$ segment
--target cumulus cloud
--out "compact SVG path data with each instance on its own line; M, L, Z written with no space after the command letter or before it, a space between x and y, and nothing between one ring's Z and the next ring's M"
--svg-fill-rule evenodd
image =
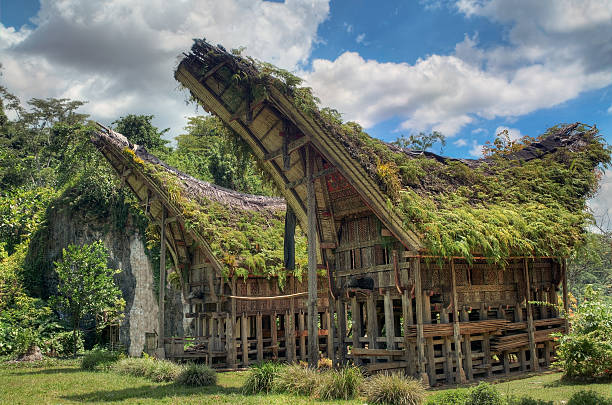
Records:
M612 231L612 210L611 211L612 203L612 170L607 170L604 175L600 183L600 188L594 198L588 201L589 208L590 208L596 218L605 218L601 225L606 227Z
M454 145L458 147L462 147L467 146L467 142L464 138L460 138L453 142Z
M0 25L0 60L4 68L3 80L9 89L25 100L34 97L67 97L89 101L85 109L95 118L107 121L129 113L152 113L158 117L157 125L177 129L185 124L184 115L194 114L194 107L185 107L184 96L178 92L172 73L180 54L190 48L192 39L204 37L214 43L221 43L227 48L246 46L246 54L268 61L285 68L295 69L309 59L319 24L326 19L329 12L328 0L287 0L283 3L245 0L181 0L179 4L162 0L121 0L110 2L99 0L42 0L40 10L34 21L37 26L33 29L16 29Z
M495 131L496 135L506 131L508 132L508 135L511 141L515 141L520 139L524 136L519 129L515 128L510 128L506 126L498 126Z
M473 140L471 149L469 150L469 154L474 157L479 158L483 157L483 144L479 144L477 141Z
M451 136L465 126L479 119L510 118L520 116L539 109L552 107L578 96L585 91L602 88L612 84L612 3L608 0L589 0L587 5L581 0L554 0L507 2L501 0L481 1L460 0L456 4L457 9L467 17L478 16L489 19L508 32L506 45L487 48L480 47L477 36L466 36L449 55L431 55L411 63L385 63L365 59L356 52L345 52L335 60L315 60L307 79L323 102L345 113L346 118L358 121L368 127L392 117L403 118L402 129L437 130Z

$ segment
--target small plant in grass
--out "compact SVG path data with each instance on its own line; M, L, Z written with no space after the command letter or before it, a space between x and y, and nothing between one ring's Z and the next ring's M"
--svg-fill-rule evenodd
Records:
M469 395L469 390L465 389L455 389L457 390L445 391L434 394L427 399L426 405L466 405Z
M348 399L352 399L357 395L360 386L363 380L363 376L360 369L354 366L348 366L337 370L331 369L321 374L320 383L317 387L314 395L318 398L323 400Z
M553 401L549 401L537 399L535 399L528 397L509 397L511 398L507 398L507 404L510 405L553 405Z
M284 367L279 371L274 380L274 391L290 393L296 395L308 396L312 395L321 378L321 373L318 371L299 364L295 364Z
M109 351L105 349L95 349L84 355L81 361L81 369L91 371L107 370L111 368L113 364L123 357L125 356L122 353L114 351Z
M322 358L318 360L317 368L320 370L327 370L333 368L333 363L331 359L327 358Z
M594 391L590 390L582 390L574 393L570 399L567 403L567 405L612 405L612 399L609 399L598 393Z
M208 366L204 364L190 363L181 371L176 380L177 384L194 387L203 386L207 386L216 384L217 378L216 372Z
M176 364L166 360L157 360L151 357L145 357L141 358L126 358L119 361L112 368L119 373L140 377L144 377L156 382L163 382L174 381L178 376L182 370L182 367Z
M242 388L243 393L246 394L269 393L273 388L274 380L284 366L273 362L264 362L254 366L249 369L247 378Z
M465 405L504 405L504 401L501 395L493 385L484 382L480 382L479 385L471 389L467 400Z
M368 379L363 386L363 391L368 403L375 404L417 405L423 404L425 393L423 385L418 381L411 378L407 378L400 373L392 373L390 374L378 374Z

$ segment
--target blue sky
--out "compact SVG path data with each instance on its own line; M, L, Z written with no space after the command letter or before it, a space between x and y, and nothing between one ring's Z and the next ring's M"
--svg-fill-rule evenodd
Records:
M513 136L538 134L560 122L596 123L608 141L612 142L612 58L606 58L606 43L612 43L612 0L540 1L517 1L510 7L499 0L354 1L294 0L270 2L239 0L220 1L188 0L170 6L161 0L138 0L106 3L98 0L18 1L0 0L0 60L4 67L3 84L23 99L34 97L67 97L88 100L87 111L106 124L128 113L154 114L159 127L170 127L172 136L180 134L186 116L202 112L184 104L185 95L177 90L171 72L180 52L188 49L192 37L206 37L229 48L246 44L246 53L290 69L305 77L322 101L344 113L344 117L362 123L373 136L393 141L398 135L439 129L448 136L444 154L459 157L477 157L481 145L495 136L496 131L507 128ZM563 21L563 15L572 15L572 21Z

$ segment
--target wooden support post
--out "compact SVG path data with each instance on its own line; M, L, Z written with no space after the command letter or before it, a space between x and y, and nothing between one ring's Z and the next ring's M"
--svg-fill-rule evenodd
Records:
M530 303L531 299L531 292L528 261L527 258L524 258L524 275L526 292L526 307L528 328L529 344L529 348L531 360L531 371L537 371L539 368L539 362L537 354L536 344L535 339L535 328L533 320L532 308Z
M444 372L447 384L452 384L453 380L453 363L451 341L448 336L443 336L443 356L445 357L444 366ZM441 323L445 324L449 324L449 316L446 308L442 308L440 316Z
M473 380L473 364L471 344L471 334L463 334L463 350L465 354L465 368L466 376L468 380Z
M159 310L158 341L158 347L156 351L156 356L161 359L165 359L165 296L166 274L166 216L166 208L162 205L162 214L160 226L160 267L159 272L160 276L159 295L159 301L158 306Z
M332 320L330 314L329 309L326 309L324 313L323 318L325 322L325 328L327 329L328 333L326 340L327 350L327 357L332 360L334 360L334 346L333 341L334 337L332 333ZM332 303L330 300L330 307Z
M504 351L503 354L503 358L504 372L505 376L509 376L510 372L510 360L509 353L508 351Z
M243 313L240 321L241 331L241 339L242 359L242 363L244 367L248 367L249 363L248 354L249 350L248 339L248 319L247 314Z
M376 309L376 301L374 293L370 293L367 298L366 308L367 314L367 333L369 342L368 349L376 349L377 347L376 340L378 336L378 325Z
M563 270L562 271L563 296L564 318L565 333L567 334L570 332L569 317L569 294L567 280L567 260L564 258L562 261Z
M337 309L336 313L338 321L338 360L341 365L346 365L346 346L345 341L347 333L346 315L345 304L343 300L339 297L336 301L336 307Z
M521 367L521 371L525 372L526 370L527 372L527 366L525 349L526 348L522 347L518 349L518 355ZM521 304L517 302L515 305L515 322L523 322L524 319Z
M361 313L360 304L354 295L351 299L351 304L352 334L352 348L355 349L363 348L361 344L360 339L363 333L363 329ZM358 367L362 363L360 358L358 357L352 359Z
M551 363L552 342L553 341L548 340L544 342L545 348L545 363L546 367L549 367Z
M425 342L423 324L423 293L421 276L420 259L416 258L411 260L411 265L414 269L415 275L415 287L416 309L417 331L417 340L418 374L424 385L429 385L429 380L425 366L426 362L425 355Z
M237 359L236 348L236 343L234 335L234 320L231 314L227 314L226 319L226 329L225 334L226 340L227 362L228 367L232 369L236 368Z
M451 294L453 317L453 338L455 353L455 361L456 373L455 382L458 384L463 384L466 382L466 378L462 363L461 338L460 331L459 314L456 284L456 276L454 264L454 259L451 259Z
M298 315L298 321L300 336L300 356L301 360L305 361L306 359L306 339L305 335L306 329L305 320L305 316L303 311L300 311Z
M409 376L416 376L415 351L415 347L413 342L409 338L409 325L414 325L411 293L407 288L402 295L402 313L404 322L403 325L404 340L405 358L408 363L407 372Z
M277 321L277 314L275 311L270 317L271 342L271 345L273 357L274 360L278 360L278 352Z
M289 318L289 329L290 337L289 335L291 346L290 344L291 356L291 361L296 361L297 359L296 337L295 330L296 330L295 325L295 306L294 299L291 299L290 303Z
M483 359L483 364L486 368L485 372L487 377L490 377L492 374L492 368L491 370L492 362L490 346L490 335L487 331L487 333L483 333L482 347L484 356ZM481 302L480 307L480 320L488 320L488 309L484 302Z
M262 319L262 315L259 311L256 316L256 327L257 349L257 360L258 362L262 362L264 358L263 353L263 336Z
M286 354L285 352L287 362L292 363L295 359L295 346L294 323L294 314L290 311L285 312L285 346Z
M387 289L384 296L384 308L385 320L386 342L387 350L393 350L396 348L395 343L395 327L394 323L393 302L389 290Z
M433 337L429 337L425 339L426 345L427 368L428 370L429 382L431 386L435 385L436 381L436 375L435 354L434 350ZM432 324L432 318L430 298L429 292L424 291L422 292L423 298L423 322L426 324Z
M308 316L309 320L308 325L308 342L309 348L308 352L309 362L309 367L315 369L318 365L319 355L318 332L317 286L317 233L316 224L317 220L316 213L316 205L314 184L312 178L314 167L314 151L310 146L306 146L306 162L307 192L308 252Z

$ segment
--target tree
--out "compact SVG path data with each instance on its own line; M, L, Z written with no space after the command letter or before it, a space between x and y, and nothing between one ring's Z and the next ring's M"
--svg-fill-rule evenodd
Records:
M82 246L70 245L63 252L62 262L54 262L59 281L58 286L58 296L54 297L55 304L59 310L68 313L72 322L74 349L74 355L76 356L78 332L81 320L88 315L98 318L104 314L115 314L109 320L107 315L107 322L116 321L126 305L118 287L114 284L113 275L121 271L107 268L108 253L100 240L91 244L86 244Z
M432 131L434 132L428 134L421 132L417 135L411 135L407 137L405 135L401 135L397 140L392 143L403 148L413 149L422 152L426 151L432 147L435 143L440 143L441 147L441 151L446 145L446 137L441 133L437 131Z
M612 238L609 234L590 232L587 233L583 244L577 248L575 254L569 262L567 278L572 293L580 300L582 299L582 294L586 286L590 284L596 288L602 290L606 296L612 295Z
M113 122L115 126L114 130L124 135L131 142L143 146L148 149L155 150L167 150L166 143L169 142L161 137L170 130L168 128L160 131L160 130L151 123L154 115L138 115L130 114Z

